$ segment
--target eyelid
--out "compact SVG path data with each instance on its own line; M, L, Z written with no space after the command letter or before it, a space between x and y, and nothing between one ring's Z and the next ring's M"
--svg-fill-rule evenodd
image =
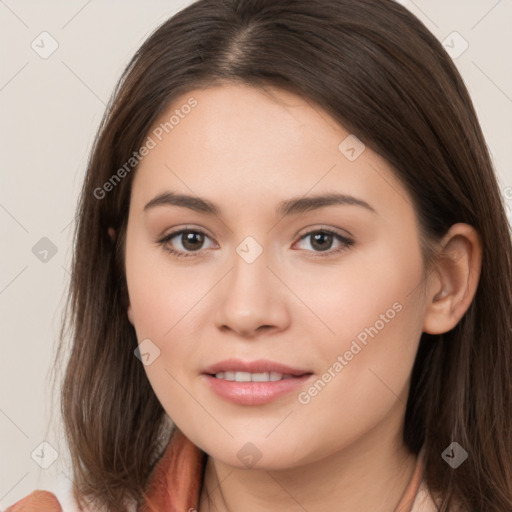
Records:
M354 237L349 231L338 228L331 227L327 225L319 224L313 224L300 230L295 236L296 237L302 238L307 235L317 231L328 232L339 236L346 239L354 239Z
M179 225L179 227L168 228L163 231L162 234L157 236L158 240L174 236L183 231L191 231L205 234L206 235L213 239L213 237L209 231L205 228L196 226L194 225L186 224L184 225Z

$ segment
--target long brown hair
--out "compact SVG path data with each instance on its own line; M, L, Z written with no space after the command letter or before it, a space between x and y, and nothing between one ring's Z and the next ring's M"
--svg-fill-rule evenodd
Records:
M70 290L61 337L61 349L69 329L72 343L61 395L63 419L73 467L75 497L122 512L130 499L142 503L147 479L167 440L166 414L150 386L141 362L133 355L138 342L127 316L127 292L124 268L124 239L135 165L110 187L104 186L143 144L155 120L175 98L191 90L234 81L256 87L277 86L290 90L321 108L391 164L412 197L420 225L426 263L434 256L427 250L457 221L473 225L483 241L483 266L475 298L457 326L443 335L422 335L414 366L405 417L404 442L414 455L425 445L426 485L444 497L440 510L447 511L456 500L473 512L502 512L512 509L512 253L510 229L489 153L471 100L460 74L438 40L405 8L391 0L197 0L161 25L144 43L128 65L115 90L95 140L79 202ZM468 452L469 458L455 470L440 455L455 440ZM110 239L108 228L116 229L117 240Z

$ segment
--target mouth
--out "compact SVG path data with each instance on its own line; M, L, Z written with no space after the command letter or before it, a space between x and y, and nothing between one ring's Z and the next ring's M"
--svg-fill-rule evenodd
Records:
M255 373L240 371L226 371L224 372L218 372L215 374L208 374L212 377L228 381L243 382L274 382L286 379L291 379L303 376L301 375L284 374L277 372L261 372Z
M259 360L250 362L239 360L231 359L220 362L205 369L201 375L210 389L220 397L240 405L259 405L264 404L301 387L314 374L309 371L266 360Z
M289 378L298 377L311 372L309 370L297 368L270 360L262 359L251 361L246 361L239 359L227 359L211 365L204 369L202 373L226 380L235 380L240 382L257 381L276 381L285 378Z

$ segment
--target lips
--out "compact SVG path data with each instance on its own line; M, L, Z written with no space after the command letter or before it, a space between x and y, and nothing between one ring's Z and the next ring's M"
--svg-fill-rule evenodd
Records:
M201 376L209 388L220 397L239 405L262 405L272 401L277 398L298 390L306 384L312 377L312 372L302 369L267 360L245 361L234 359L229 359L212 365L204 369Z

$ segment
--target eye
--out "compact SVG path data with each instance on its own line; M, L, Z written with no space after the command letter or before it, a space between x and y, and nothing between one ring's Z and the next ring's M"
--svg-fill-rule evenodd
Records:
M178 257L186 257L197 256L194 253L200 252L204 243L205 238L210 238L202 231L194 229L180 229L182 230L175 231L167 235L158 242L165 250ZM182 246L177 249L173 247L172 240L176 239L177 244Z
M211 238L201 230L185 228L170 233L156 242L163 246L164 250L178 257L194 257L198 255L202 252L205 239ZM300 237L299 243L309 238L312 249L307 251L313 253L310 257L316 258L329 256L347 249L353 245L354 241L329 229L317 229L308 232ZM338 247L333 249L331 247L336 240L339 244ZM176 244L181 247L176 248ZM174 238L176 240L173 244Z
M345 250L351 247L354 243L354 241L329 229L319 229L310 231L300 237L300 242L310 238L310 245L314 249L310 252L317 253L312 255L313 258L328 256ZM338 241L340 244L337 248L331 249L334 241Z

